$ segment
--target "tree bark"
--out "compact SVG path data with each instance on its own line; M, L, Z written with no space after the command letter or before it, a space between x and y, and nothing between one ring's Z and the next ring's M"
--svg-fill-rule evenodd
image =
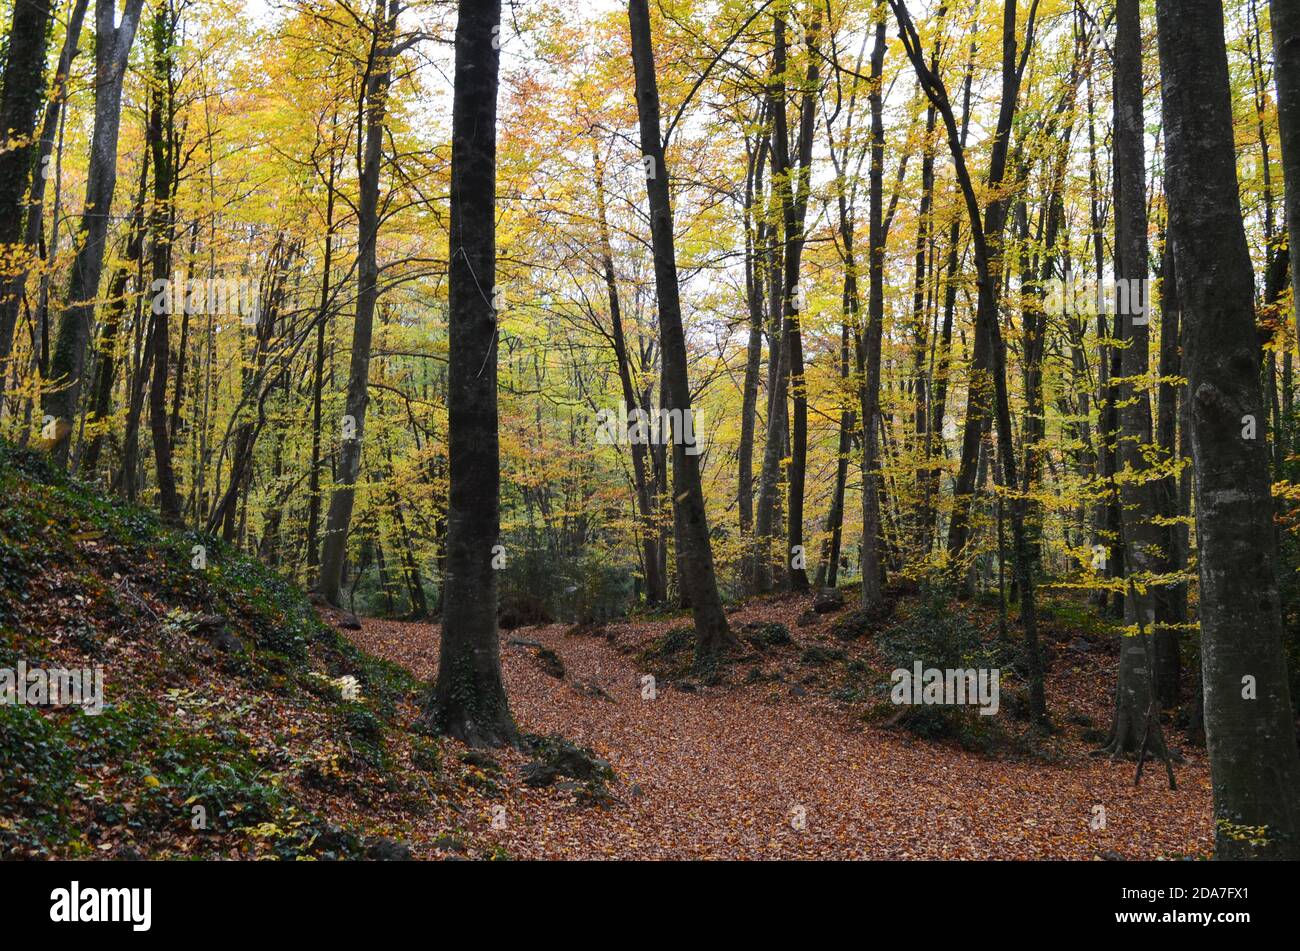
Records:
M152 23L152 101L147 137L153 167L152 250L153 291L163 286L162 302L154 293L152 306L153 338L152 380L149 392L150 427L154 451L159 507L164 522L177 527L182 522L173 466L166 400L170 355L169 334L172 302L180 298L185 309L189 307L188 294L177 295L170 275L174 226L173 183L175 163L174 105L171 94L171 49L174 42L174 20L165 0L158 4Z
M493 563L499 534L500 469L497 406L497 310L495 306L496 126L500 56L498 46L501 0L460 0L455 40L450 211L448 411L449 423L449 500L439 669L428 712L434 727L474 747L514 744L518 738L502 680L497 623L498 582Z
M79 402L116 181L116 163L121 111L121 93L129 52L138 27L143 0L126 0L120 24L115 25L115 0L96 0L96 42L95 109L84 208L81 220L78 250L73 263L66 302L60 316L57 341L50 363L50 377L55 387L45 393L43 409L55 437L50 448L56 464L66 468L73 425Z
M1137 288L1138 300L1147 307L1148 253L1140 9L1138 0L1117 0L1116 17L1113 138L1115 155L1116 289L1116 311L1116 332L1123 337L1120 378L1116 387L1120 428L1117 463L1119 505L1126 572L1136 578L1124 603L1127 629L1121 636L1117 689L1110 736L1103 748L1112 755L1138 753L1144 742L1158 674L1150 663L1156 619L1154 591L1142 593L1147 578L1160 570L1163 533L1155 523L1155 491L1145 454L1153 442L1149 391L1136 381L1149 371L1149 309L1139 314L1130 289ZM1161 731L1155 730L1151 738L1161 743Z
M753 451L755 438L757 399L760 381L763 342L765 267L768 227L761 210L764 203L764 171L769 151L768 136L761 132L757 138L757 153L751 156L747 173L745 200L746 248L745 273L749 328L744 381L742 390L741 431L737 454L737 503L742 553L742 574L746 589L752 590L754 583L753 514Z
M883 0L874 7L875 32L871 64L871 91L869 96L871 119L869 178L868 270L869 278L867 323L862 339L864 374L860 395L863 443L862 607L869 609L879 606L883 598L882 582L883 550L881 524L880 469L878 423L881 376L881 358L884 312L884 251L883 194L884 134L883 125L883 65L886 48L886 24Z
M391 80L398 1L390 0L385 14L385 0L375 0L372 46L366 85L366 134L363 162L359 177L357 278L358 290L343 426L335 483L326 518L317 591L328 603L337 604L357 481L360 471L368 397L370 354L375 309L379 291L376 244L379 227L379 194L387 99Z
M25 278L26 268L13 252L20 246L24 223L23 203L39 146L33 137L42 96L49 21L52 13L52 0L31 0L14 3L8 39L8 53L0 89L0 246L15 272L0 274L0 397L2 401L22 285L16 278L21 273ZM33 206L28 213L40 216L41 208Z
M684 420L691 411L687 358L680 303L668 175L660 129L660 110L647 0L629 0L629 17L642 155L649 157L647 179L662 353L663 405L670 411L679 410ZM679 577L690 603L696 631L696 667L703 667L736 641L728 626L718 593L700 475L699 459L680 437L673 439L673 494Z
M1268 452L1261 425L1252 440L1246 438L1245 418L1267 419L1259 381L1260 345L1255 331L1253 275L1238 191L1231 99L1221 0L1157 0L1170 221L1185 325L1184 360L1196 485L1205 722L1212 780L1218 859L1300 859L1300 760L1283 653Z
M787 515L787 547L790 554L788 575L791 590L804 593L809 589L803 541L803 517L806 473L808 408L800 314L805 302L795 294L799 287L799 273L805 239L804 231L810 186L812 151L815 126L815 107L819 97L818 42L820 22L815 13L807 35L809 60L801 99L797 167L789 167L784 108L777 116L777 133L786 156L787 180L781 190L785 237L783 314L785 319L787 352L792 403L792 416ZM783 22L778 18L778 23L784 43Z

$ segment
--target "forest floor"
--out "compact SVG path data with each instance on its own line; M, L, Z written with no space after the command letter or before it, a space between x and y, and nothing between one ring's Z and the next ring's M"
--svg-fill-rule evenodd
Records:
M164 527L153 513L106 496L53 470L41 453L0 445L0 671L96 669L104 676L98 712L24 690L24 702L0 702L0 857L193 859L476 858L1177 858L1206 856L1211 847L1211 799L1205 755L1169 725L1165 736L1184 754L1174 792L1155 763L1135 789L1133 762L1092 758L1109 718L1119 640L1115 627L1082 604L1043 590L1041 631L1053 732L1044 736L1028 725L1014 656L996 645L997 614L986 600L960 605L894 590L891 613L865 614L851 603L825 616L811 611L808 597L751 600L728 616L743 645L707 676L691 673L693 631L684 615L572 627L560 624L501 631L502 666L522 748L483 752L431 733L420 717L440 645L437 625L365 619L315 607L295 584L216 539ZM960 665L1002 669L999 715L979 716L972 707L896 707L888 701L889 671L905 657L960 657ZM647 673L656 677L654 696L642 692Z
M688 678L658 682L655 699L643 699L644 650L685 619L610 624L594 631L557 624L501 632L504 679L520 731L561 736L595 751L617 773L607 800L593 805L575 782L532 789L519 778L527 757L513 750L492 752L480 800L462 811L462 827L476 845L510 858L745 859L805 858L936 859L1136 859L1205 857L1212 848L1211 792L1206 751L1186 745L1181 734L1167 726L1168 741L1185 757L1176 767L1178 790L1170 791L1161 763L1148 764L1139 787L1134 786L1135 762L1089 756L1109 720L1113 691L1115 644L1071 618L1046 618L1043 639L1051 670L1046 690L1056 732L1038 737L1025 728L1017 745L990 753L971 752L950 741L928 741L891 725L844 689L854 672L882 666L870 639L845 642L830 633L837 615L811 616L808 598L786 597L751 603L729 616L734 631L751 622L780 622L790 630L794 643L748 655L747 673L708 687ZM345 632L365 651L403 665L423 681L434 676L440 636L437 625L364 619L361 630ZM404 831L417 857L438 857L448 848L445 828L414 818ZM542 647L562 659L563 677L559 672Z

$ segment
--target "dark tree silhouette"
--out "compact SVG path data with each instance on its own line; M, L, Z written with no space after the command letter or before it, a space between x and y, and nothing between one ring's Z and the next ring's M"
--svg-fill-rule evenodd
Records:
M500 478L497 403L497 332L495 298L496 123L499 74L500 0L461 0L455 40L450 211L448 416L449 420L449 487L442 631L438 674L428 713L434 727L473 746L499 746L514 743L517 735L502 681L496 612L498 584L493 562L499 533Z
M666 411L679 411L684 419L692 411L675 254L669 182L660 130L660 111L647 0L630 0L629 15L642 153L648 163L647 180L662 353L663 401ZM697 455L691 453L683 438L673 438L673 490L678 576L693 613L697 639L696 664L703 664L736 640L729 630L717 588Z
M1184 373L1188 380L1189 420L1196 485L1205 724L1212 774L1217 858L1300 859L1300 761L1284 660L1267 442L1262 436L1267 413L1259 378L1261 347L1255 330L1254 281L1239 197L1222 0L1157 0L1170 226L1184 320ZM1247 416L1259 421L1257 428L1246 428Z

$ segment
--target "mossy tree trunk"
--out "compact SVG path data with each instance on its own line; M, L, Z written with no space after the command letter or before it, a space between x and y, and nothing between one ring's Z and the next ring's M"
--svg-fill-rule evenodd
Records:
M1260 383L1261 346L1255 329L1254 280L1239 195L1222 0L1157 0L1157 11L1166 151L1166 188L1184 322L1184 371L1188 381L1189 418L1196 484L1205 723L1213 789L1217 857L1225 859L1300 859L1300 762L1283 650L1268 452L1264 429L1267 413Z

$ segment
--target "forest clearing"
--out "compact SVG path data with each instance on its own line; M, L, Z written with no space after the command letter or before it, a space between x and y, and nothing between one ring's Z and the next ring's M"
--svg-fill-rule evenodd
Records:
M1171 793L1158 774L1136 789L1130 771L1090 756L1083 723L1105 723L1110 698L1101 686L1108 660L1084 651L1051 682L1055 695L1070 698L1074 726L1040 758L991 758L865 724L836 694L838 661L800 661L809 649L798 645L753 667L781 680L742 676L740 684L721 690L666 690L654 700L643 699L634 647L664 634L670 621L573 636L561 625L522 629L514 639L538 643L561 656L567 675L560 680L540 669L529 646L507 646L502 656L505 681L517 717L537 733L560 733L606 757L618 776L616 807L594 811L580 806L569 788L510 801L507 828L484 835L512 855L531 858L720 859L830 858L889 859L1181 858L1205 856L1213 849L1207 763L1195 750L1179 768L1179 792ZM418 677L433 675L437 629L400 622L370 621L352 639L375 655L408 665ZM786 598L731 615L734 624L785 623L810 647L821 641L794 625L800 604ZM1106 803L1107 830L1093 828L1098 803Z

